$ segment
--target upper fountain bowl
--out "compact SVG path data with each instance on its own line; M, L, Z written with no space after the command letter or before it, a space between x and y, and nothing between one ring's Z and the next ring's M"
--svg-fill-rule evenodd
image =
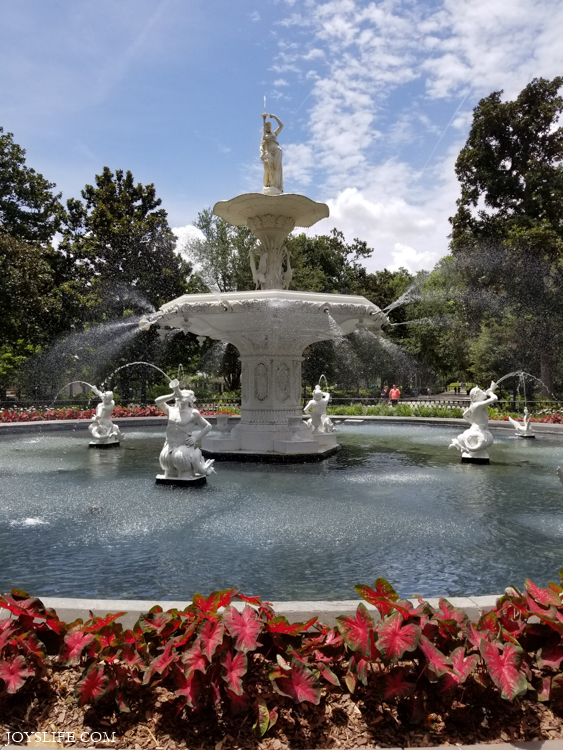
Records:
M264 219L266 217L282 217L293 222L290 232L294 227L309 227L329 216L329 209L326 204L314 201L306 196L295 194L266 195L261 193L249 193L240 195L230 200L216 202L212 212L232 225L241 226L250 226L256 216Z

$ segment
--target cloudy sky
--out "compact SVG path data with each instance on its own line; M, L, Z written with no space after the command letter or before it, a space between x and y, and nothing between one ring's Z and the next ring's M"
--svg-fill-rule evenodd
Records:
M299 192L329 204L332 216L309 232L341 228L349 241L358 236L374 248L369 270L407 266L410 270L429 269L447 252L448 218L454 213L458 189L454 171L455 158L467 136L473 108L489 92L502 89L512 99L532 78L563 75L563 3L559 0L183 0L27 0L18 3L3 0L0 30L0 123L27 151L28 164L56 183L64 198L75 197L106 166L131 170L138 181L154 184L174 228L187 227L201 209L242 192L261 190L261 167L258 154L263 103L283 121L284 185L286 192Z

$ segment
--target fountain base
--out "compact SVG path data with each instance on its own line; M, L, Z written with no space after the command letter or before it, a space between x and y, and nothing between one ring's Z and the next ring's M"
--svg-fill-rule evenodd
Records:
M89 448L100 449L106 449L120 447L120 440L108 440L107 442L89 441Z
M515 437L523 439L535 439L536 437L536 435L532 434L519 434L515 435Z
M211 450L202 449L202 455L207 459L212 458L218 461L250 462L286 464L293 463L307 463L324 460L332 456L340 450L341 445L336 445L331 447L319 446L316 451L308 452L281 452L253 451L249 450L221 451L215 452Z
M462 463L479 464L487 465L491 462L489 458L466 456L462 456L461 461Z
M201 486L207 483L207 476L187 477L182 478L178 477L167 477L163 474L156 475L156 484L174 486L180 486L184 487L189 486Z

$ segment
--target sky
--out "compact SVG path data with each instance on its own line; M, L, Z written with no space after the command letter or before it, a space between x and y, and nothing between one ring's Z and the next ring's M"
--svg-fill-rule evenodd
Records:
M189 236L198 211L244 192L259 192L263 184L259 150L263 104L285 124L279 139L283 154L285 192L301 193L329 205L331 217L307 231L312 235L338 227L350 243L355 237L366 241L374 253L365 263L369 271L406 267L412 272L431 268L448 251L449 217L455 213L459 190L454 169L456 158L467 137L475 105L493 91L504 90L504 99L513 99L532 78L563 75L563 3L559 0L205 0L21 0L0 0L0 124L27 151L27 163L57 185L65 200L74 197L106 167L131 171L138 182L154 184L172 225L181 237Z

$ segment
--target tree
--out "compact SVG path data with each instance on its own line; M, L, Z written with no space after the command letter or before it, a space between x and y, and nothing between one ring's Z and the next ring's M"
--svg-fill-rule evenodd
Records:
M489 236L509 228L520 219L525 227L532 222L545 222L563 236L563 128L558 126L559 117L563 109L563 98L557 94L563 83L563 77L556 77L551 81L536 79L526 86L514 101L501 102L502 91L494 92L480 101L474 112L473 121L467 141L458 157L455 168L462 190L456 215L450 220L453 227L453 249L469 235ZM474 210L480 203L485 205L475 214Z
M13 141L13 133L6 133L0 126L0 228L10 236L34 242L46 243L51 240L59 225L61 206L59 199L61 194L53 194L54 184L49 182L40 174L25 164L25 150Z
M254 288L249 262L249 253L257 246L257 240L247 226L233 226L213 214L211 209L204 209L198 215L193 224L204 234L204 239L194 238L188 240L183 249L185 253L198 267L198 274L209 289L217 289L221 292L246 291Z
M452 219L452 238L451 247L458 276L458 310L469 328L479 327L491 319L511 318L519 330L533 332L533 346L538 353L540 375L548 391L552 391L555 367L563 346L563 130L558 124L563 107L563 98L557 94L563 83L563 76L552 80L534 79L514 101L501 102L501 92L494 92L476 106L469 137L456 162L456 170L462 189L457 212Z
M105 166L101 175L96 175L95 186L87 185L82 192L84 202L74 199L68 201L64 219L61 251L74 262L77 275L87 278L91 286L91 299L100 303L104 300L109 313L118 314L131 304L131 299L122 300L118 289L136 290L137 296L155 307L188 291L187 277L193 269L175 253L176 240L168 224L166 211L162 209L153 184L148 185L136 184L130 171L116 170L115 175ZM106 298L117 286L112 305Z

